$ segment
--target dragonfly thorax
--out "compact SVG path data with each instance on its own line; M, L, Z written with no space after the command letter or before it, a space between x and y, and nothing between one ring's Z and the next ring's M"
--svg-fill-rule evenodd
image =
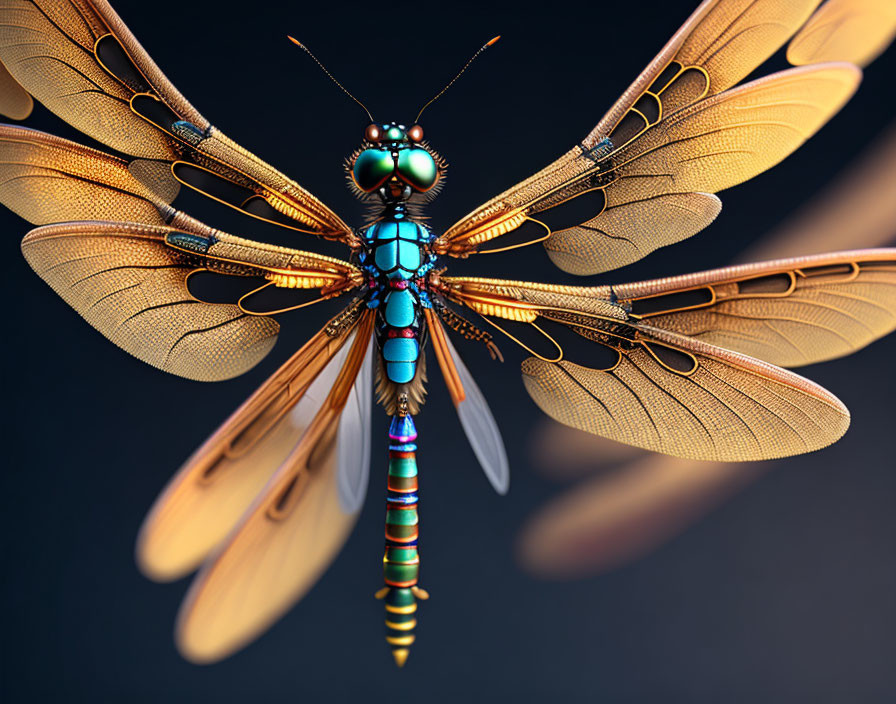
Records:
M369 278L367 298L367 306L377 310L377 336L384 363L384 372L389 381L395 384L406 384L412 382L417 374L417 363L420 351L420 335L424 308L431 306L426 289L425 276L434 266L436 259L429 246L433 236L427 227L411 218L404 203L386 205L381 217L360 232L363 248L358 260Z

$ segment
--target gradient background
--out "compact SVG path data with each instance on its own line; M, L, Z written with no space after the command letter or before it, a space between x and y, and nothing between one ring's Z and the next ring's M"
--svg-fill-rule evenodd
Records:
M531 472L529 440L541 415L519 383L519 354L505 342L506 364L497 365L475 344L462 347L504 431L514 474L509 496L495 496L468 450L440 379L432 379L430 400L419 420L422 497L422 583L434 597L421 608L417 641L405 670L396 672L382 635L382 607L371 596L381 583L385 441L374 456L369 501L346 548L310 595L259 641L221 664L197 668L178 657L171 640L174 615L188 582L159 586L138 574L131 554L138 526L157 493L188 454L325 319L326 310L284 316L281 341L267 360L241 379L208 386L165 375L124 354L91 329L28 269L17 245L28 224L3 210L7 295L4 379L12 455L2 474L3 616L3 701L229 702L410 701L884 702L896 699L896 482L894 462L896 335L844 360L806 368L804 373L838 394L853 412L853 426L841 442L821 452L790 460L647 559L603 577L569 582L538 581L521 572L513 555L517 531L527 516L562 487ZM430 211L436 231L547 163L580 139L687 16L691 3L440 4L246 3L142 3L114 2L126 22L177 87L222 131L296 178L351 223L362 215L343 183L342 160L359 142L367 118L283 37L287 31L305 42L380 120L408 121L479 45L499 32L504 37L423 119L426 135L451 163L447 187ZM714 225L692 239L595 281L637 280L723 265L818 191L894 118L895 50L870 66L858 95L823 131L782 165L723 195L724 210ZM209 223L236 234L311 248L309 241L186 193L176 204ZM535 249L453 265L453 271L556 281L573 280L552 268L542 250ZM40 106L27 124L90 144ZM386 418L377 413L373 448L385 434Z

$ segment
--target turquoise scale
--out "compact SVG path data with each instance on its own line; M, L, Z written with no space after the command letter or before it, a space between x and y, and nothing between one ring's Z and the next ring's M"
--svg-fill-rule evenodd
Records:
M413 379L416 372L416 364L419 354L419 346L417 340L413 338L396 337L387 339L384 343L382 349L383 358L386 363L386 372L389 379L396 383L408 383Z
M374 224L367 230L367 236L372 242L375 249L374 260L376 267L389 278L406 280L413 278L423 263L423 254L421 247L429 238L428 232L421 226L411 221L402 221L392 220Z
M416 299L409 289L401 289L399 290L393 290L387 295L384 314L386 322L391 326L397 328L403 328L410 327L415 322L416 316Z

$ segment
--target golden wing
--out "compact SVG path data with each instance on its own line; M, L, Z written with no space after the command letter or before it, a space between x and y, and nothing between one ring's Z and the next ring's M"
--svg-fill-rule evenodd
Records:
M851 64L826 64L788 70L731 88L775 52L807 19L819 0L706 0L582 142L537 174L491 200L452 226L434 243L438 252L463 257L477 251L498 251L507 247L483 249L484 244L530 223L540 236L524 244L543 241L553 262L563 270L580 275L594 274L632 263L657 248L688 238L709 224L720 211L720 200L711 194L745 181L780 162L829 120L851 96L860 81L860 71Z
M0 62L0 114L15 120L23 120L31 114L33 107L33 100L30 95L10 74L4 65Z
M709 344L733 350L785 367L795 367L841 357L862 348L896 328L896 249L880 249L820 255L729 267L705 272L613 287L611 291L618 303L628 309L631 316L652 326L698 339Z
M340 437L343 423L339 422L365 359L372 359L371 343L373 323L372 311L363 312L355 337L336 378L320 389L322 400L298 442L197 576L181 608L177 628L178 645L184 656L199 663L221 659L255 638L305 594L327 566L346 539L358 510L347 510L338 477L343 454L359 443L357 437ZM369 400L369 387L363 390Z
M0 202L31 223L40 225L77 220L101 220L163 225L171 221L175 212L168 204L177 194L178 184L166 178L167 166L160 169L147 160L133 165L123 159L29 128L0 124Z
M342 220L302 187L222 134L189 104L166 78L105 0L7 0L0 11L0 58L17 81L40 102L80 131L123 153L164 164L175 180L249 215L293 229L352 244L356 238Z
M809 20L793 39L787 48L787 58L790 63L798 65L828 61L849 61L861 66L871 63L896 38L896 4L890 0L828 0Z
M257 243L215 230L173 209L148 186L153 170L31 129L3 125L0 129L0 201L35 224L58 223L38 228L26 235L21 248L33 269L91 324L113 342L148 364L178 375L208 381L230 378L246 371L263 358L274 344L280 326L268 317L252 314L240 304L200 302L189 290L189 276L200 270L233 276L260 277L279 287L320 289L324 296L336 295L355 287L361 280L360 271L347 262L307 252ZM132 222L102 222L110 217Z
M739 352L757 352L774 361L802 364L838 356L861 347L896 328L896 249L843 253L739 267L621 287L574 287L472 278L442 277L442 294L484 316L532 325L556 345L559 352L552 360L539 355L523 362L524 383L538 405L556 420L622 442L681 457L730 461L768 459L816 450L837 440L848 427L848 412L833 395L802 377ZM599 345L588 346L583 365L569 359L574 346L560 343L542 325L558 324Z

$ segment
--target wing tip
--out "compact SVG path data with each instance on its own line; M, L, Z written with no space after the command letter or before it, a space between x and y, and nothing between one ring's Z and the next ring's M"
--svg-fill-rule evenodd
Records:
M183 560L179 562L164 557L160 548L157 544L156 523L158 504L150 511L139 530L134 550L134 559L140 573L152 581L159 583L167 583L175 581L184 577L192 572L200 565L195 561L185 564Z

